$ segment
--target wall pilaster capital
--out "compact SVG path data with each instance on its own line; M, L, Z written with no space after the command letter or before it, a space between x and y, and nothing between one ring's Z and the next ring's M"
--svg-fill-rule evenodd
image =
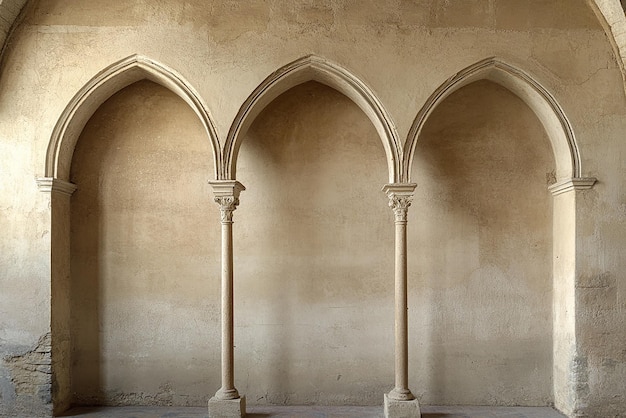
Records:
M239 196L241 191L245 190L245 188L242 184L235 180L217 180L208 182L213 187L214 197L214 201L220 205L221 219L222 223L232 223L233 212L239 204Z
M70 182L52 177L41 177L36 179L36 183L39 191L47 193L58 193L62 195L71 196L76 189L78 189L76 185Z
M575 177L560 181L548 187L548 189L552 194L554 196L574 190L582 190L591 189L596 182L597 182L597 178L577 178Z
M382 190L389 197L389 207L393 210L395 217L395 223L407 223L407 217L408 209L412 202L414 194L414 191L417 185L414 183L394 183L385 185Z

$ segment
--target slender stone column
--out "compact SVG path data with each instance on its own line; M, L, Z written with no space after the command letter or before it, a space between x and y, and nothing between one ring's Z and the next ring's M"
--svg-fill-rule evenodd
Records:
M221 360L222 364L221 387L209 402L209 417L214 418L239 417L245 416L245 396L240 396L234 385L234 342L233 319L233 250L232 235L233 213L239 203L239 193L245 189L241 183L233 180L210 181L214 191L215 201L220 205L222 232L221 310L222 330Z
M222 266L221 283L222 341L222 385L216 395L219 399L234 399L239 398L239 394L237 390L234 386L234 362L233 349L234 345L233 330L233 286L232 221L233 212L238 204L238 199L232 196L227 196L223 197L215 197L215 201L220 205L222 230L222 253L221 262Z
M408 387L408 322L407 289L407 212L412 200L416 184L388 184L383 189L389 198L389 206L393 210L395 218L395 387L390 393L385 395L385 417L389 418L410 417L420 417L419 403Z

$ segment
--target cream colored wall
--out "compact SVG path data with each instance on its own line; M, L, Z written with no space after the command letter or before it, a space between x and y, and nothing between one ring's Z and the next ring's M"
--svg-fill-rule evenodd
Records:
M361 110L342 94L317 83L307 83L288 91L271 103L257 119L243 142L238 173L246 188L235 216L236 297L236 385L254 403L287 404L377 404L393 379L393 336L391 324L393 316L393 242L392 215L380 186L386 182L387 169L384 152L373 126Z
M576 361L572 366L580 376L581 387L576 404L577 410L591 415L622 417L626 408L626 392L623 385L626 375L626 325L626 280L623 273L626 269L625 245L622 240L626 237L626 209L624 163L623 156L626 155L619 145L612 143L610 147L597 145L598 159L603 162L598 168L598 177L605 179L589 192L577 197L577 250L578 258L576 263L577 277L575 302L576 306L576 330L579 346ZM599 123L610 125L621 125L624 119L610 114Z
M417 3L287 2L247 2L245 10L239 2L133 2L129 3L71 2L56 0L30 4L5 53L0 82L0 146L6 158L2 160L0 239L0 310L1 356L27 355L50 330L50 244L49 197L35 190L34 178L43 175L46 150L54 124L72 96L103 68L131 54L140 53L176 69L198 92L211 112L222 144L238 108L254 88L274 70L299 57L313 53L339 63L355 73L371 87L395 121L400 139L405 138L417 111L437 86L457 71L487 56L497 56L531 73L559 101L574 128L583 163L583 175L599 177L600 182L593 191L577 192L575 264L576 323L573 335L580 338L576 362L567 364L577 385L570 399L556 404L572 413L603 416L623 410L624 358L620 343L624 341L624 257L620 254L626 230L622 205L625 116L621 76L605 34L583 1L527 2L503 0L467 2L466 8L452 2L426 1ZM17 394L12 380L16 372L4 361L0 363L0 391L4 410L48 404L45 396L34 399L36 387ZM242 195L242 204L235 215L237 235L247 196L255 192L251 188ZM206 217L217 223L217 209L207 209ZM409 216L418 220L414 205Z
M414 202L411 208L409 241L412 336L412 386L423 392L422 399L429 404L510 404L533 405L548 404L552 399L552 198L546 188L546 183L553 173L554 165L547 136L535 116L524 103L505 89L493 83L482 81L468 85L451 96L433 113L418 142L412 178L418 183Z
M237 344L238 388L256 403L377 404L393 379L391 320L393 301L389 277L393 267L391 215L379 185L385 182L386 164L381 144L369 120L348 98L323 85L308 82L281 95L256 119L240 152L239 179L249 187L235 216ZM81 186L72 199L72 268L73 392L78 403L202 405L219 384L218 271L219 238L213 222L205 229L210 198L203 180L210 171L210 150L194 115L177 96L154 84L142 81L125 89L104 104L85 127L74 155L71 181ZM420 184L413 210L410 240L412 305L412 377L424 403L547 405L551 400L551 198L546 189L546 174L553 170L548 141L534 114L515 96L495 84L484 82L468 86L447 100L432 117L419 144L415 178ZM516 175L525 166L526 178Z
M59 113L79 88L98 72L113 62L135 53L146 55L178 70L201 94L212 113L221 136L225 137L231 122L244 100L261 81L278 68L302 56L313 53L341 64L366 81L393 116L401 138L405 137L418 109L437 86L461 68L486 57L496 55L517 64L538 76L550 91L561 92L560 86L582 83L589 87L607 72L618 70L609 45L594 15L583 2L576 5L564 0L518 8L503 0L488 5L478 0L466 9L433 0L414 4L390 5L383 2L334 3L280 2L271 7L264 1L240 2L192 2L132 3L103 5L96 1L84 1L78 6L55 0L35 3L16 36L20 41L19 55L64 70L55 75L57 81L68 87L57 97L52 93L49 102ZM34 46L43 39L48 47L41 57ZM52 117L42 128L47 134L57 119ZM580 108L565 101L568 116ZM43 72L42 83L51 82L52 73ZM354 48L355 42L367 47ZM412 92L409 96L397 91Z
M153 404L201 405L205 403L209 388L219 383L219 225L214 220L215 210L207 180L213 170L210 144L196 116L182 100L166 89L147 80L129 86L103 104L85 127L74 153L71 178L80 188L72 197L71 225L72 337L72 392L77 403Z

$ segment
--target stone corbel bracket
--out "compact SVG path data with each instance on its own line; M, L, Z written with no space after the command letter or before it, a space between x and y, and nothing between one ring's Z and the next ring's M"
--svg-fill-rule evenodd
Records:
M591 189L597 181L597 179L592 177L587 178L572 178L560 181L548 187L548 190L555 196L574 190L582 190Z
M77 186L70 182L51 177L41 177L36 179L36 183L39 191L47 193L57 192L64 195L70 196L77 190Z

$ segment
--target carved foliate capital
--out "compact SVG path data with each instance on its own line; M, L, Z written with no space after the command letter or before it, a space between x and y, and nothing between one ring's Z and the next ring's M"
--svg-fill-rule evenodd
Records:
M393 210L395 217L396 222L406 222L407 220L408 207L410 206L414 196L405 196L393 194L389 196L389 207Z
M245 188L242 184L235 180L216 180L209 182L213 189L215 202L220 205L221 219L222 223L232 223L233 212L239 204L239 196L241 191L245 190Z
M221 219L222 223L227 222L232 223L233 212L236 208L239 203L239 198L232 196L216 196L213 200L220 205Z
M395 183L393 184L388 184L383 187L383 190L387 195L389 199L389 207L393 210L395 217L395 222L407 223L407 219L408 207L410 206L413 199L413 194L417 184L411 183Z

